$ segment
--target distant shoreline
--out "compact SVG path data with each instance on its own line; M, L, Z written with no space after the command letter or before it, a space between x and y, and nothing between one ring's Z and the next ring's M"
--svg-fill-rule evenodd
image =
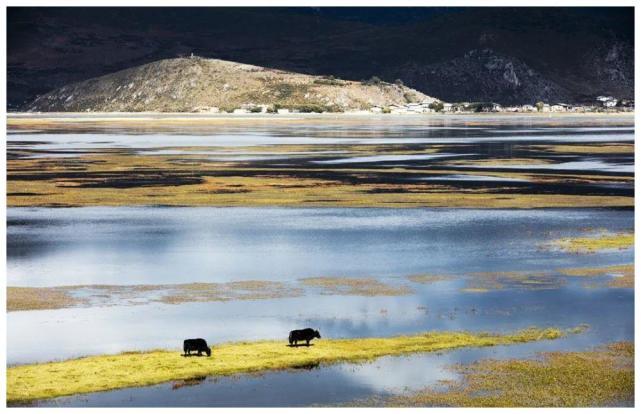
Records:
M359 112L348 112L306 113L271 114L267 113L234 114L228 113L203 113L181 112L60 112L7 112L7 118L28 118L32 119L45 118L71 118L75 119L110 118L121 118L130 119L150 117L157 118L168 118L177 117L181 118L242 119L284 119L350 117L378 118L382 119L391 118L437 118L478 116L487 117L532 117L536 118L547 117L609 117L613 116L634 117L635 111L605 112L496 112L434 113L412 114L381 114L363 111Z
M561 121L576 122L583 125L605 122L621 125L634 125L634 112L560 113L509 113L503 112L481 113L435 113L413 114L381 114L361 112L333 113L248 114L193 113L159 112L105 112L79 113L75 112L19 113L7 113L7 129L14 132L22 130L37 129L72 129L89 125L100 128L111 127L123 128L144 126L148 128L156 128L190 126L214 126L226 124L250 125L252 122L261 124L270 123L323 123L327 122L348 123L411 124L417 125L434 122L447 124L451 122L465 124L480 121L484 123L509 124L532 123L544 125Z

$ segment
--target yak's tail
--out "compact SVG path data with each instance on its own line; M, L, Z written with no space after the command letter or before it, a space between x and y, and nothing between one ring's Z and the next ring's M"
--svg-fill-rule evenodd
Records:
M291 331L288 338L290 344L293 343L293 334Z

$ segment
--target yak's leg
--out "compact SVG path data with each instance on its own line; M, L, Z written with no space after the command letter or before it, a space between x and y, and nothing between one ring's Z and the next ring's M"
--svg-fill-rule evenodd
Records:
M309 346L310 344L310 340L308 340L310 339L306 340L306 346Z

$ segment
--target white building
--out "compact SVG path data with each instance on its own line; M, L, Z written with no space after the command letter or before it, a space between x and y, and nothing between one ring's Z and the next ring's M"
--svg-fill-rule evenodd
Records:
M596 99L602 106L607 108L611 108L616 106L618 102L618 100L611 96L598 96Z
M567 111L567 105L563 104L555 104L550 106L550 111L553 112L563 112Z

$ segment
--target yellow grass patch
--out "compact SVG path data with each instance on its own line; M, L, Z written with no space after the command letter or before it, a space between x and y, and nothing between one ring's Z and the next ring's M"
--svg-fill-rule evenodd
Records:
M610 143L606 144L596 144L564 145L543 145L523 146L520 148L526 148L532 150L542 150L556 153L571 154L627 154L634 153L634 144L622 143L619 144Z
M399 184L345 184L329 180L298 178L226 177L220 178L207 177L202 184L156 187L112 188L82 188L64 181L28 181L12 180L7 183L8 205L12 207L25 206L106 206L149 205L194 206L296 206L319 207L375 207L404 208L427 207L471 208L523 208L630 207L634 206L634 198L621 196L592 196L549 194L497 194L485 192L456 190L443 186L424 187Z
M358 296L397 296L409 294L413 292L408 286L394 286L372 278L355 278L333 277L313 277L301 279L302 283L307 286L312 286L320 289L321 294L357 295Z
M572 268L558 269L559 273L569 276L578 277L587 277L610 276L612 277L607 281L606 286L614 288L634 288L634 264L627 264L625 265L619 265L600 267Z
M630 342L612 344L603 349L584 352L552 352L543 354L543 360L486 360L456 368L464 377L462 381L450 383L447 390L442 392L430 388L411 395L390 398L385 404L389 406L437 406L460 407L583 407L632 405L634 400L634 344Z
M560 248L562 250L572 253L594 253L603 250L608 250L617 249L621 250L633 247L634 243L634 233L603 233L590 237L578 237L564 238L553 242L553 246Z
M452 276L438 275L418 274L420 275L413 275L407 276L407 279L415 283L424 284L430 284L441 281L451 280Z
M550 161L545 159L533 158L493 158L491 159L479 159L444 161L443 163L450 165L470 165L493 166L527 165L533 165L550 164Z
M514 289L524 289L531 290L552 289L559 288L564 284L564 280L546 272L516 271L502 271L498 272L479 272L469 274L466 280L466 287L460 290L467 292L485 292L491 290Z
M55 309L79 305L85 303L82 299L76 298L70 295L68 290L64 287L41 288L25 287L7 287L7 311L30 310Z

